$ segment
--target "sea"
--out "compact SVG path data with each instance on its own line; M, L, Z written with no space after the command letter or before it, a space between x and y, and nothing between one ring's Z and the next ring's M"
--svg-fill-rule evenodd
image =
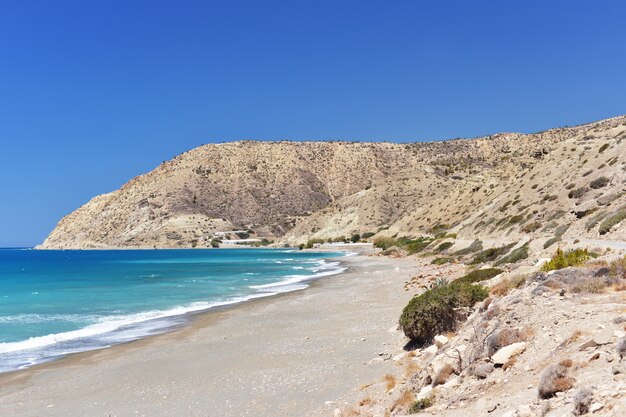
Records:
M146 250L35 250L27 248L0 249L0 372L13 371L56 359L72 353L99 349L168 331L183 325L195 314L285 292L305 289L313 280L343 272L342 257L351 255L340 252L314 252L289 249L202 249Z

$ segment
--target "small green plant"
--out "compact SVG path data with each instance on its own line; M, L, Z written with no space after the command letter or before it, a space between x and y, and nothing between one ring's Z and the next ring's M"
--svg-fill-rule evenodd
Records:
M532 221L534 222L527 223L527 224L523 226L521 230L526 233L531 233L541 228L541 223L537 221Z
M441 244L435 248L435 252L437 252L438 253L446 250L453 246L454 243L452 242L445 242Z
M495 263L496 266L503 265L509 263L515 263L521 260L528 258L529 254L528 253L528 242L521 247L514 250L509 254L505 256L499 260Z
M619 210L610 216L605 219L600 225L599 230L600 235L607 234L612 228L614 226L626 219L626 207Z
M542 270L545 272L561 269L572 266L580 266L590 259L590 255L587 249L575 249L564 252L559 247L551 260L542 266Z
M603 152L608 148L609 144L607 143L604 144L599 148L598 153L599 154Z
M549 239L544 243L543 248L546 249L553 245L555 243L560 241L561 239L562 238L556 236L554 237Z
M475 256L469 264L473 265L481 263L495 261L499 257L509 252L509 250L518 243L512 243L501 247L491 248L482 251L475 255Z
M601 188L605 186L609 183L610 180L606 177L599 177L589 183L589 187L593 189L597 189Z
M475 270L453 281L455 283L474 283L486 280L494 277L504 272L500 269L496 268L487 268L485 269L481 269Z
M358 234L353 234L350 239L350 240L352 243L356 243L360 241L361 239L361 238L360 234L356 233Z
M314 238L308 240L305 247L308 249L312 248L315 244L320 244L324 243L324 239L318 238Z
M440 258L436 258L432 261L431 262L432 265L441 265L445 264L450 263L453 261L453 258L449 257L438 257Z
M568 197L571 199L583 197L582 196L589 190L585 187L582 187L572 190L568 193Z
M457 256L461 256L466 255L480 251L483 249L482 243L480 240L476 239L467 247L459 250L457 251L452 255Z
M363 233L361 237L363 240L368 239L376 234L377 233L371 232L365 232L367 233Z
M426 397L415 401L408 410L409 415L410 414L415 414L428 408L432 406L433 405L433 401L430 397Z

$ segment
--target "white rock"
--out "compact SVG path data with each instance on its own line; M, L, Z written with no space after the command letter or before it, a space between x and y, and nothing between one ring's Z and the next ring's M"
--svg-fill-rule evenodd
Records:
M399 272L400 270L401 269L397 266L394 268L394 272Z
M428 386L424 386L417 395L416 398L419 399L423 399L429 396L432 390L433 389L431 385L426 385Z
M600 345L604 345L610 343L613 337L613 332L609 329L605 328L601 330L594 336L593 340L596 344Z
M600 403L593 403L590 407L590 409L589 409L591 413L594 413L600 410L604 407L604 405Z
M625 336L626 336L626 332L618 330L616 330L613 332L613 336L615 336L617 338L621 338Z
M536 415L531 409L528 405L522 405L518 407L517 414L518 417L536 417Z
M333 413L333 417L342 417L342 412L340 408L335 408L335 409Z
M438 335L434 337L435 344L439 347L443 346L444 345L449 341L448 337L447 337L443 335Z
M434 354L436 354L438 350L438 348L436 345L432 345L427 348L423 350L423 353Z
M399 354L395 356L394 356L392 360L394 361L398 361L402 359L406 356L406 352Z
M547 262L548 262L552 259L550 258L540 258L535 264L536 267L540 267Z
M394 326L388 329L388 333L393 333L399 330L399 326L398 325L394 325Z
M517 411L515 410L510 410L502 415L502 417L513 417L517 416Z
M526 342L518 342L504 347L499 350L493 355L491 359L494 364L499 364L501 365L505 363L511 358L523 352L526 348Z
M457 376L450 379L444 384L442 386L443 388L448 389L453 388L459 385L460 385L460 378Z

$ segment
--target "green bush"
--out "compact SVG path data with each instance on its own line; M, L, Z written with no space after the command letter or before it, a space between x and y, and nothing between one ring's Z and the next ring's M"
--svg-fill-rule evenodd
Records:
M542 270L545 272L561 269L572 266L580 266L590 259L590 255L587 249L576 249L563 252L559 247L551 260L542 266Z
M434 336L443 332L454 330L459 321L459 317L456 310L461 307L471 307L477 302L486 299L489 293L488 288L478 285L457 282L449 284L436 286L413 298L405 307L400 317L399 323L405 334L412 341L416 343L425 343L430 341Z
M599 177L589 183L590 188L594 189L598 189L603 187L607 185L608 184L610 180L606 177Z
M448 249L453 246L454 243L452 242L443 242L445 243L441 243L434 251L438 253Z
M474 283L486 280L494 277L504 272L500 269L496 268L487 268L485 269L481 269L475 270L453 281L453 283Z
M352 243L356 243L360 241L361 239L361 238L360 234L356 233L358 234L353 234L350 239L350 240Z
M541 223L537 221L532 221L534 222L527 223L527 224L523 226L521 230L526 233L531 233L541 228Z
M495 264L496 266L511 263L515 263L521 260L528 258L529 254L528 253L528 243L521 247L514 250L509 254L498 260Z
M429 397L425 397L427 398L420 399L415 401L408 410L409 415L410 414L416 414L432 406L433 404L433 400Z
M241 239L248 239L250 236L250 234L246 232L237 232L236 235Z
M428 246L429 246L432 241L432 239L424 238L420 238L418 239L409 241L409 242L404 245L405 248L409 254L414 254L420 252Z
M451 263L453 260L453 258L449 257L438 257L440 258L436 258L432 261L431 262L432 265L442 265L447 263Z
M319 238L315 238L313 239L309 239L307 242L305 247L310 249L311 248L316 244L322 244L324 243L324 239Z
M622 208L609 217L608 217L600 224L599 231L600 235L603 235L609 232L613 226L614 226L626 219L626 208Z
M560 241L561 239L560 237L556 236L554 237L549 239L544 243L543 248L546 249L553 245L555 243Z
M603 144L599 149L598 154L602 153L603 152L608 148L609 144L607 143Z
M480 240L476 239L467 247L459 250L452 255L457 256L461 256L466 255L472 253L474 253L483 249L482 243Z
M376 234L375 232L365 232L367 233L362 233L364 234L360 237L363 239L368 239Z
M475 255L470 264L477 264L487 262L495 261L499 257L508 253L511 248L517 244L513 243L511 244L500 247L490 248L482 251Z
M383 250L386 250L393 246L397 246L397 239L388 237L378 237L374 242L374 246Z
M572 190L568 193L568 197L572 199L575 198L579 198L583 196L588 190L586 187L582 187Z

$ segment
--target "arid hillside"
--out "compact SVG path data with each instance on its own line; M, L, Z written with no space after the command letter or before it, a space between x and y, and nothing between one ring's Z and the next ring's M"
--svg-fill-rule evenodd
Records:
M304 243L313 239L331 239L359 235L416 237L445 229L461 238L530 238L556 241L564 237L626 239L626 228L622 222L626 215L626 117L622 116L577 127L556 129L534 134L500 134L482 138L411 144L329 142L238 142L201 146L162 164L151 172L133 179L118 190L96 197L61 220L40 248L181 247L208 247L218 232L244 231L252 236L292 244Z

